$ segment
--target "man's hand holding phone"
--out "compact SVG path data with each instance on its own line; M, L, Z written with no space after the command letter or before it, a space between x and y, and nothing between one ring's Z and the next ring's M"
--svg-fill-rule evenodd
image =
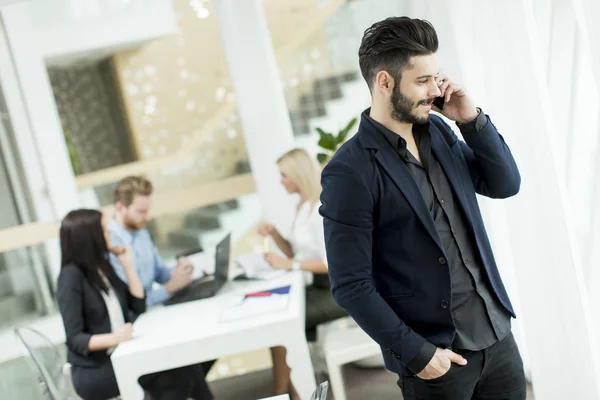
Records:
M446 75L440 75L435 79L441 93L439 97L434 100L434 110L440 113L446 117L460 124L468 123L477 118L478 110L472 102L464 88L451 82Z

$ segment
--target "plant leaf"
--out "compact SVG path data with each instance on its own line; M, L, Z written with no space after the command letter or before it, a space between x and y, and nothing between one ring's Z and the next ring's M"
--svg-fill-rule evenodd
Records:
M348 134L353 127L356 123L357 122L357 118L353 118L346 126L346 127L341 130L338 134L336 139L338 144L340 144L344 142Z
M329 155L324 153L318 153L317 156L318 161L320 164L324 164L326 162L329 157Z
M330 133L326 132L321 128L317 127L316 130L319 134L322 137L328 135L330 135Z
M321 136L321 137L318 143L318 145L324 149L332 151L335 151L337 146L337 141L335 137L331 134L330 133L326 133Z

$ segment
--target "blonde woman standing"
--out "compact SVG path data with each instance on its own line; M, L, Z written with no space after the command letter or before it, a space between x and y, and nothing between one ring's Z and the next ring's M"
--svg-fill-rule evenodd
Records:
M257 232L264 236L271 236L284 255L271 252L265 255L266 260L273 268L303 271L312 276L312 282L306 289L306 334L309 341L316 340L316 327L320 324L340 318L347 314L335 304L330 292L323 229L323 222L318 210L320 203L319 199L321 191L320 180L320 169L307 152L301 149L294 149L283 155L277 162L281 176L281 183L289 194L298 194L300 198L289 237L284 238L273 225L266 223L260 225ZM280 346L271 349L276 394L290 393L294 399L298 397L291 384L289 367L286 362L286 349Z

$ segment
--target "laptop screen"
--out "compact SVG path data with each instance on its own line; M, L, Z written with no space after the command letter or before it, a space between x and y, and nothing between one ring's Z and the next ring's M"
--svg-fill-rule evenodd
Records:
M215 272L216 278L221 279L227 280L229 275L230 253L230 245L231 235L230 233L217 245L215 253Z

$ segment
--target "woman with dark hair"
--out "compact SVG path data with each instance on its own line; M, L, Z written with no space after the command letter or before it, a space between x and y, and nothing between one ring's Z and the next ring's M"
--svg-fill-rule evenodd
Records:
M58 282L57 298L65 329L68 360L71 364L73 384L78 395L85 400L104 400L118 396L119 392L110 357L116 346L132 338L131 318L142 313L146 310L144 289L133 266L129 249L125 247L110 248L110 234L98 210L77 210L71 212L64 218L60 231L60 242L62 254L62 267ZM153 400L184 400L190 397L199 400L212 400L212 395L198 366L190 366L147 375L140 378L139 383L151 395ZM107 260L109 251L116 255L124 269L128 285L119 279Z

